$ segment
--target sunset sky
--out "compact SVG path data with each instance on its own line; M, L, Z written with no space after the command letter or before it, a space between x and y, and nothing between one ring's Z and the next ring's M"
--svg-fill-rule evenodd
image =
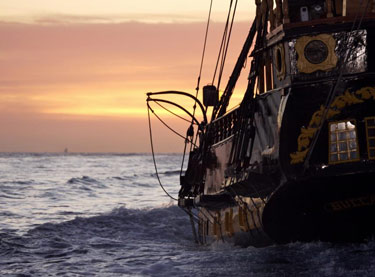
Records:
M198 76L206 23L210 1L194 0L185 1L165 0L154 1L150 0L129 1L125 0L2 0L0 4L0 122L0 152L60 152L67 148L72 152L150 152L145 94L150 91L177 90L194 93ZM230 1L214 0L211 26L201 85L211 83L227 11ZM254 15L254 2L247 0L240 0L222 84L223 89L244 41ZM158 152L180 152L183 146L182 141L160 125L154 117L155 147ZM184 122L161 113L162 117L184 134L187 127ZM247 66L242 83L236 87L241 95L248 70ZM183 102L186 108L191 109L193 103Z

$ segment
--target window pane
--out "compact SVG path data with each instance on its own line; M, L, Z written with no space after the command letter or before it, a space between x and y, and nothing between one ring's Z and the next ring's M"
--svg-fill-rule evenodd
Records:
M330 127L330 131L335 131L337 128L337 124L331 124Z
M367 119L367 125L370 126L375 126L375 119L371 118L373 119Z
M338 160L338 159L336 154L332 154L331 156L330 154L330 161L333 162L337 162Z
M373 128L369 128L368 131L368 136L371 137L375 137L375 129Z
M375 144L375 117L371 117L369 118L365 118L367 131L368 149L368 158L371 159L375 159L375 148L374 150Z
M331 152L337 152L337 143L332 143L330 148Z
M347 160L348 160L348 154L346 153L340 153L339 156L340 161Z
M352 159L358 159L358 152L356 151L352 151L354 152L350 152L350 159L354 160Z
M338 123L338 129L341 130L345 130L346 128L345 124L346 126L345 122L342 122Z
M354 131L350 131L349 134L350 139L355 139L356 137L356 132Z
M347 142L340 142L339 145L339 151L346 151L348 147Z
M339 132L338 135L338 139L341 140L345 140L347 137L347 133L345 132Z
M350 141L349 144L349 148L350 150L357 149L357 142L353 140L354 141Z

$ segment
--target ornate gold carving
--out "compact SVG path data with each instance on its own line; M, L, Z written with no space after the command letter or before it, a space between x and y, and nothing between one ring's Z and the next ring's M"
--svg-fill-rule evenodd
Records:
M327 34L321 34L317 36L305 36L298 39L295 45L295 48L298 54L297 67L300 73L310 73L314 72L318 70L326 71L331 70L336 67L338 59L335 53L336 41L331 35ZM328 50L328 56L323 62L316 64L309 62L305 56L305 49L307 45L311 42L316 40L320 41L326 45Z
M342 109L346 107L346 106L350 106L356 104L363 103L364 101L360 99L359 99L354 95L349 92L350 91L345 91L345 93L343 95L336 97L332 103L331 107L337 109Z
M234 235L233 218L233 209L231 208L230 207L228 212L227 210L225 213L225 217L224 221L225 223L225 228L226 234L230 237Z
M367 207L374 206L375 204L375 195L370 195L366 196L356 198L346 199L345 199L332 202L329 202L326 207L329 211L336 212L353 209L355 208L362 207Z
M362 98L366 100L368 100L372 98L374 101L375 99L375 88L371 87L365 87L361 89L356 92L356 94L360 96Z
M299 137L298 138L298 151L302 151L303 149L307 149L310 143L310 140L314 135L317 130L317 128L311 128L305 129L307 128L301 128L301 133Z
M284 79L286 75L285 56L285 51L284 46L281 42L274 47L274 58L275 62L276 74L277 77L280 81Z
M291 164L293 164L302 163L304 160L306 156L308 151L309 151L309 148L306 148L304 151L292 153L290 154L291 160Z
M297 150L299 151L290 154L291 164L296 164L301 163L304 161L309 150L309 147L312 140L321 123L322 116L324 111L324 106L321 106L320 109L313 114L311 119L307 128L301 128L301 132L297 140ZM342 95L335 97L327 113L327 120L341 113L344 108L357 104L359 104L371 99L375 101L375 87L364 87L352 93L348 90Z

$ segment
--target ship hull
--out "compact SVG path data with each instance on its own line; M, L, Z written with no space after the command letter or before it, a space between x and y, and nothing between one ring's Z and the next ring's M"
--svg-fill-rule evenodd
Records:
M375 173L362 173L360 174L349 174L341 176L321 177L287 183L278 189L270 198L264 210L262 219L265 231L275 242L282 243L293 241L310 241L314 240L344 242L358 242L363 241L371 237L375 234L375 223L373 219L375 212L375 189L373 181L375 176Z
M341 242L362 242L372 238L375 233L375 223L373 219L375 212L375 187L373 183L375 173L361 173L330 177L319 177L285 183L278 188L267 201L245 197L241 198L241 203L237 206L218 209L200 208L199 236L202 243L211 243L215 241L224 241L243 246L252 245L258 247L279 243L320 241Z

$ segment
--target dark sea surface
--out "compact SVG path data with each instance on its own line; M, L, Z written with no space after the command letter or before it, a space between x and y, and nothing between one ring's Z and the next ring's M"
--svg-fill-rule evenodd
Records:
M0 276L375 276L375 241L359 244L335 244L319 242L309 243L297 243L259 248L242 248L220 242L210 246L199 246L194 243L190 224L187 215L176 206L164 193L159 186L154 171L151 155L80 154L0 154ZM176 196L179 189L179 173L182 157L178 155L157 155L159 173L168 192Z

